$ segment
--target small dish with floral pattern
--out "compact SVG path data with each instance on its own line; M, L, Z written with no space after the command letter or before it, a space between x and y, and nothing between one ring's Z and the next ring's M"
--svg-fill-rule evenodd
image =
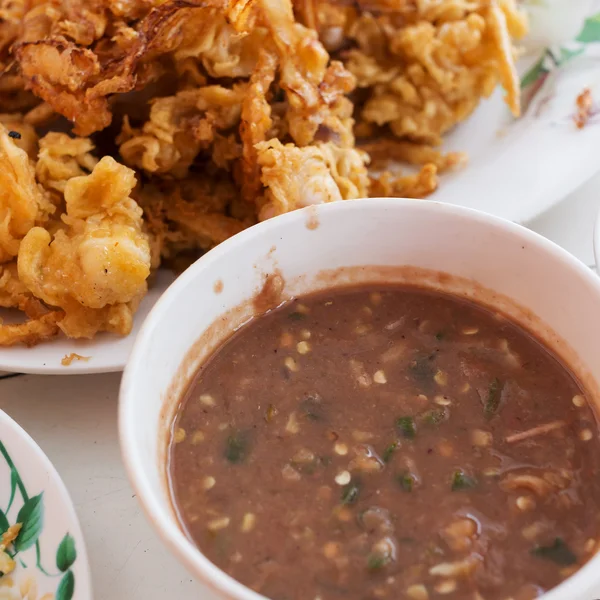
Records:
M60 477L50 461L30 436L4 412L0 410L0 600L92 600L91 579L83 537L71 499Z

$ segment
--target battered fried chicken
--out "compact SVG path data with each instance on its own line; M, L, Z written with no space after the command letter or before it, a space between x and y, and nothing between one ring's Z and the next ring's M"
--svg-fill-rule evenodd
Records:
M150 251L148 241L142 230L142 210L129 195L136 183L134 172L119 164L110 157L104 157L94 168L90 175L75 177L67 182L64 192L66 212L62 217L64 226L52 236L45 228L33 227L23 239L18 257L18 275L21 282L37 297L49 306L62 308L65 315L58 325L69 337L92 337L96 332L105 330L125 334L131 330L133 313L147 289L146 280L150 272Z
M0 163L2 167L0 171L0 264L9 261L18 254L22 239L32 227L44 224L55 209L42 188L36 182L34 168L26 152L17 146L4 126L0 124Z
M519 88L515 73L513 41L525 32L524 16L510 0L287 0L0 0L0 101L6 114L0 115L0 161L0 306L21 309L30 320L17 325L0 325L0 344L36 343L61 331L71 337L91 337L101 330L127 334L150 273L164 263L178 267L258 221L311 204L371 196L426 197L438 187L438 173L463 165L466 157L457 151L445 154L438 148L445 133L466 118L499 84L505 89L507 105L516 116L519 109ZM416 165L418 173L399 173L397 162Z
M387 132L401 139L428 145L439 145L445 133L470 115L482 98L489 96L499 83L505 88L507 105L516 117L519 113L519 83L514 64L514 51L511 40L521 38L526 33L526 19L513 0L449 0L434 2L412 0L358 1L353 8L340 1L316 2L311 0L296 0L299 14L314 21L321 38L333 54L340 57L349 71L356 77L358 88L364 90L356 104L357 134L361 137L383 136Z
M341 148L329 143L299 148L292 144L283 145L278 139L257 144L258 155L257 159L261 169L261 180L266 189L265 202L259 211L259 219L263 220L298 208L340 200L361 198L367 195L368 179L363 156L359 151L349 148Z

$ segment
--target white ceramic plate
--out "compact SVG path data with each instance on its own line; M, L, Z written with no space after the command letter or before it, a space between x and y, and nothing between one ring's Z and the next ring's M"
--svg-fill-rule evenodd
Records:
M43 374L61 374L66 375L122 371L127 360L136 335L145 317L160 296L174 279L174 275L166 271L160 271L143 301L136 315L132 333L125 338L110 334L102 334L89 341L70 340L63 337L30 348L19 346L0 349L0 371ZM69 366L63 366L61 362L63 358L74 352L88 360L73 360ZM10 315L10 311L0 309L0 317Z
M552 55L565 63L557 69L547 51L537 79L526 91L532 98L522 118L517 121L511 118L499 92L483 103L471 117L448 136L445 149L465 151L469 156L469 163L465 168L443 176L439 190L431 197L438 201L474 208L518 222L526 222L554 205L600 170L600 161L597 150L600 146L600 44L565 43L575 30L572 22L576 11L580 22L589 8L590 0L579 2L575 8L570 0L552 0L541 5L535 0L530 0L535 11L533 39L559 43L552 51ZM147 313L174 278L168 273L160 273L136 316L134 330L126 339L104 333L88 343L62 339L30 348L0 348L0 371L48 374L76 374L120 371L124 368L137 332ZM578 131L573 122L576 96L586 87L590 87L598 109L584 129ZM545 51L532 48L521 69L524 74ZM62 358L75 352L89 360L75 360L68 367L61 364ZM558 26L556 15L560 16L566 9L571 17L567 28ZM564 53L584 51L581 56L564 62ZM0 309L0 318L8 314ZM600 0L594 7L600 11ZM600 21L597 34L600 40Z
M84 541L74 508L64 484L49 460L30 436L0 409L0 535L9 527L21 522L21 529L17 538L8 549L16 564L15 570L0 578L0 598L11 600L15 599L92 600L91 580Z
M457 128L447 139L446 148L468 152L469 163L463 168L453 173L442 176L439 190L431 197L435 200L477 209L517 222L524 223L544 212L576 189L600 170L598 151L600 147L600 43L588 47L586 53L548 75L520 120L512 120L503 104L500 90L481 105L472 117ZM577 129L573 120L576 99L585 87L590 89L595 100L595 110L584 129Z

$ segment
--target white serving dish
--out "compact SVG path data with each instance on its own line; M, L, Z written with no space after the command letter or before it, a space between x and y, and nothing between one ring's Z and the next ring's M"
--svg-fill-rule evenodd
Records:
M177 401L201 361L211 349L210 344L199 340L215 321L230 311L220 330L237 326L252 313L252 304L247 302L262 286L267 275L281 273L288 293L299 294L332 284L332 277L319 277L323 270L351 267L352 281L391 281L410 280L412 276L402 265L452 274L453 278L428 277L427 284L471 297L500 309L524 323L562 356L591 390L600 410L598 344L600 337L600 280L589 269L557 245L518 225L476 211L432 202L392 199L375 199L323 205L287 214L247 230L209 252L184 273L159 300L140 331L122 381L120 396L120 434L123 458L132 483L146 514L169 548L197 578L224 595L237 600L258 600L261 596L237 582L213 565L182 533L171 505L165 467L167 430ZM595 557L573 576L544 596L544 600L590 600L600 589L600 555ZM348 280L347 273L336 280Z

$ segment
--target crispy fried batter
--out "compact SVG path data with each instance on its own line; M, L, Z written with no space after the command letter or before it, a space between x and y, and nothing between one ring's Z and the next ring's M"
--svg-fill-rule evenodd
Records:
M397 176L387 171L376 177L371 178L370 196L376 197L424 198L436 190L438 185L437 172L437 167L432 164L425 164L417 174L404 176Z
M107 330L128 333L131 327L131 319L126 309L131 302L135 307L146 291L146 282L150 269L150 252L148 242L142 231L142 211L129 196L136 182L134 172L105 156L95 167L91 174L70 179L65 188L66 213L62 218L65 226L52 235L41 227L33 227L22 241L18 259L18 277L34 295L50 306L63 308L65 316L58 326L72 337L90 337L97 331Z
M526 31L525 18L512 0L448 0L440 2L387 1L358 2L359 10L341 6L339 2L319 3L319 33L331 48L339 49L345 65L356 76L358 87L368 90L365 101L358 106L358 130L363 137L379 133L376 126L385 126L398 138L438 146L444 133L469 116L483 97L488 97L500 82L507 90L507 103L514 115L519 114L519 86L514 64L511 37L521 37ZM332 43L333 38L340 36L357 44L356 48L345 50L343 43Z
M589 88L585 88L578 96L576 100L577 113L574 118L575 123L578 129L583 129L591 115L593 108L593 97Z
M371 166L377 168L385 167L391 163L406 163L417 165L434 164L439 172L442 172L463 166L467 160L466 154L459 152L450 152L445 154L432 147L394 139L386 138L360 144L360 149L368 153L371 159Z
M51 311L38 318L29 320L23 323L15 324L0 324L0 346L10 346L20 344L31 346L55 337L60 332L59 324L64 315L61 311Z
M91 153L94 148L93 142L87 138L74 138L62 133L51 132L39 140L40 149L36 169L36 178L46 189L64 193L67 182L72 178L88 174L92 171L98 161Z
M0 344L36 343L61 332L72 337L91 337L102 330L128 334L151 272L164 262L178 267L258 221L311 204L371 196L426 197L438 187L438 174L466 163L464 154L439 150L444 134L463 120L500 84L506 90L506 103L516 116L519 109L519 87L514 64L513 40L523 36L527 24L512 0L247 0L0 0L0 124L0 156L4 167L0 181L0 306L19 309L31 320L18 325L0 325ZM398 174L398 162L419 166L416 175Z
M225 132L239 123L242 102L248 87L246 83L234 84L231 89L216 85L202 87L194 90L184 90L171 97L160 98L153 102L149 119L140 130L133 129L126 119L122 133L117 140L120 144L120 153L127 165L152 173L168 173L176 177L184 177L193 161L201 150L209 151L219 132Z
M0 123L0 161L3 167L0 171L0 263L6 262L17 256L21 240L34 225L40 225L46 222L50 214L54 213L54 208L35 179L34 169L26 152L17 146L9 136L7 129Z
M265 196L265 202L259 213L259 219L262 220L306 206L347 199L354 199L367 196L368 179L363 156L358 150L341 148L329 143L299 148L291 144L283 145L277 138L257 144L258 162L261 168L262 182L267 189Z

